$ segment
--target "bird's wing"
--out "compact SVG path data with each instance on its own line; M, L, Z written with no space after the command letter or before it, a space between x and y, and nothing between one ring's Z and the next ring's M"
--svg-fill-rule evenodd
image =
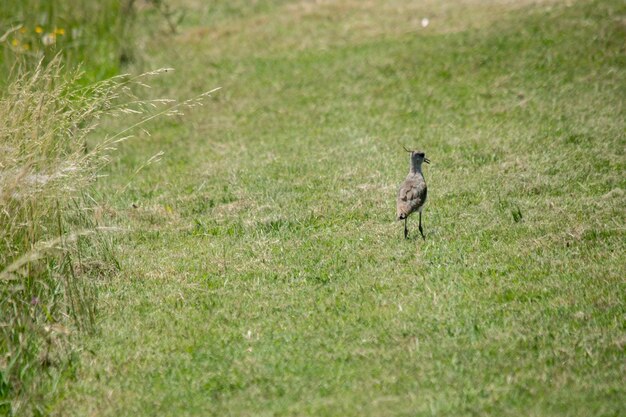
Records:
M407 182L406 201L410 204L416 208L424 204L427 190L426 185L424 181L420 179L415 179Z
M426 184L422 177L413 175L409 175L401 185L398 193L397 206L397 218L400 219L404 218L421 207L424 203L426 198Z
M398 196L399 200L406 201L408 200L408 192L410 191L410 187L406 187L406 183L403 183L400 188L399 190L399 194Z
M413 199L414 193L414 189L416 185L415 177L408 176L405 180L401 185L399 191L398 198L403 201L409 201Z

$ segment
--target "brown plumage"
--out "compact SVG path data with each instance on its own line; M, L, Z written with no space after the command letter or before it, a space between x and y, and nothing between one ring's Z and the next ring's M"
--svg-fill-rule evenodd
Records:
M405 148L411 155L410 171L404 181L401 185L398 193L397 202L397 220L404 220L404 237L408 238L407 219L412 212L418 211L420 215L419 220L419 230L423 238L425 239L423 231L421 219L422 209L426 201L427 195L427 186L422 171L422 162L430 163L423 151L410 151Z

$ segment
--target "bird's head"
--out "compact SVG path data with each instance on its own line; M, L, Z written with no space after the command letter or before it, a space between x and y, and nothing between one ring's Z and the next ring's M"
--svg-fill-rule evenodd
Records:
M410 153L411 155L411 160L412 164L417 165L421 165L423 161L424 163L425 161L427 164L431 163L429 159L425 157L425 153L423 151L419 150L410 150L405 147L404 148L405 151Z

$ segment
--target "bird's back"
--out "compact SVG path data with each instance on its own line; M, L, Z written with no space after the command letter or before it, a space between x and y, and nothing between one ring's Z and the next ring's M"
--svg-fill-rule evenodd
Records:
M425 203L427 195L427 187L423 176L420 172L414 173L413 172L408 174L406 178L400 187L397 199L397 220L403 219L415 211L419 210Z

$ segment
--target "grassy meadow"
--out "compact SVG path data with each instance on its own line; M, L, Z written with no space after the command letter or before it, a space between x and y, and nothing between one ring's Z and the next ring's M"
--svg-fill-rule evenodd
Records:
M139 26L137 35L146 51L129 69L135 72L173 66L176 70L152 81L150 96L185 99L222 86L207 102L175 117L159 118L123 146L93 186L102 223L131 231L115 235L115 256L121 272L97 283L98 307L94 333L80 334L72 358L46 388L45 413L61 416L305 416L404 416L445 415L616 416L625 414L626 278L626 113L626 7L622 1L460 1L227 1L171 0L173 10L187 11L174 34L154 10L138 11L149 24ZM418 236L417 216L409 218L410 239L404 240L402 224L394 221L396 191L410 164L402 146L423 149L432 163L424 168L429 190L424 216L425 242ZM103 131L119 129L118 120L102 125ZM91 135L89 147L97 146L100 135Z

